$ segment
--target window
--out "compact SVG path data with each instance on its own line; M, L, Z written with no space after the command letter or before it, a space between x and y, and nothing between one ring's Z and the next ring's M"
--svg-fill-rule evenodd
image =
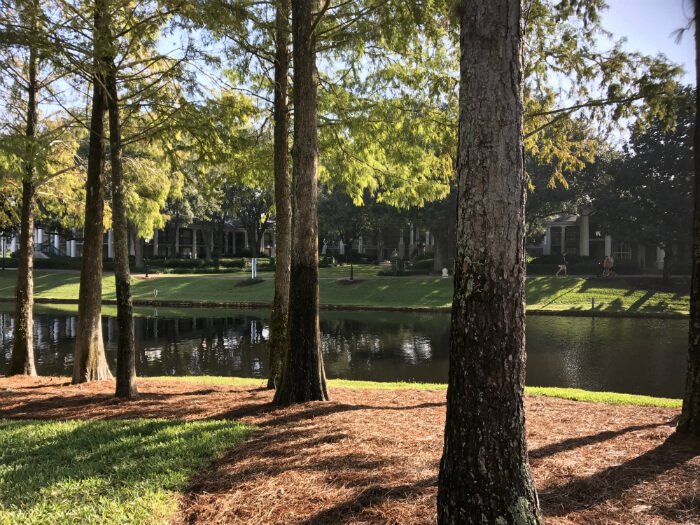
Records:
M623 242L619 242L614 245L613 255L614 261L632 260L632 250L631 246L627 243Z

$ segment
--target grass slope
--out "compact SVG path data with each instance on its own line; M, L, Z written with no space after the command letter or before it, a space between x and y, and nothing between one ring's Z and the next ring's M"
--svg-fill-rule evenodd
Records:
M552 397L577 401L615 405L626 405L673 408L680 408L682 403L681 399L659 398L648 396L608 392L596 392L570 388L546 387L526 387L526 393L530 395ZM331 379L327 381L331 388L346 388L392 390L410 389L419 390L446 390L447 384L432 383L360 381L337 379ZM181 377L161 376L148 379L157 380L180 381L206 385L259 386L263 388L266 384L266 380L251 378L245 378L214 376L185 376Z
M242 441L252 429L248 426L227 421L209 421L189 422L153 419L92 421L26 421L0 420L0 521L3 525L18 524L146 524L169 523L177 509L178 494L191 476L224 450Z
M664 313L688 314L689 302L687 293L657 290L623 279L588 279L577 277L531 277L526 280L527 311L560 312L588 312L591 308L591 298L595 298L596 310L601 312L639 315ZM320 289L321 303L326 305L359 307L432 308L449 308L452 300L452 280L432 276L414 277L371 277L376 267L362 266L357 269L358 283L350 285L343 284L339 279L347 273L347 268L325 268L320 271ZM197 301L271 303L273 296L273 276L266 273L264 282L250 286L236 286L245 278L240 275L219 274L158 277L135 280L131 289L136 300L153 300L157 289L157 299L165 301ZM35 297L53 299L78 299L79 277L76 273L38 272L35 278ZM0 272L0 297L10 298L14 296L15 272ZM103 296L107 299L115 299L114 278L108 275L103 278Z

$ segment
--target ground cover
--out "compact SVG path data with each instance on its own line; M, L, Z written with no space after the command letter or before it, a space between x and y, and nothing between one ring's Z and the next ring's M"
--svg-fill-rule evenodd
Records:
M233 447L249 434L250 427L228 421L186 421L136 418L115 421L93 420L50 421L32 420L0 420L0 524L89 524L166 523L171 521L177 509L178 494L195 471L200 470L223 450Z
M220 384L182 381L140 380L141 399L123 404L112 399L113 382L95 383L80 387L70 386L64 378L0 378L0 417L15 423L24 419L99 420L154 417L179 420L241 420L257 428L247 441L232 448L220 459L194 476L181 500L175 523L306 524L434 524L436 484L444 421L444 390L347 388L331 385L332 401L279 409L271 406L271 392L252 384ZM687 525L700 522L700 444L673 434L678 409L585 403L539 396L526 396L526 415L530 456L546 525L625 524Z
M647 315L670 314L687 315L689 308L688 296L683 284L669 291L664 289L658 279L623 278L529 277L526 282L528 313L557 313L563 312L585 314L593 310L606 314ZM363 281L351 286L341 283L338 268L322 268L320 286L321 303L328 306L368 307L373 308L435 308L449 309L452 298L452 280L431 276L409 277L370 277L375 266L365 265L358 268ZM154 300L180 302L237 303L270 304L273 296L273 275L263 274L264 281L254 286L237 286L246 276L222 274L214 275L160 276L147 279L136 277L132 289L135 301ZM37 271L35 281L35 297L40 299L78 300L79 275L75 273ZM15 275L13 271L0 272L0 298L14 297ZM115 300L114 279L107 274L103 279L103 298ZM593 309L591 299L596 302Z
M591 403L672 408L681 408L682 400L612 392L597 392L571 388L549 387L526 387L526 393L535 396L553 397L575 401L583 401ZM330 388L374 389L381 390L447 390L447 384L435 383L403 382L383 382L337 379L327 379ZM229 377L219 376L161 376L150 379L162 381L170 381L187 382L196 384L264 387L267 383L267 379Z

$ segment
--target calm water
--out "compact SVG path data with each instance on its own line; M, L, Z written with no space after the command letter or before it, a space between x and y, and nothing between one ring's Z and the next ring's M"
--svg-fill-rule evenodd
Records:
M531 316L527 326L527 385L558 386L674 397L683 396L688 322L680 320L551 317ZM322 312L321 323L323 353L328 377L382 381L409 380L425 382L446 382L448 361L449 314L358 312L341 312ZM192 310L146 311L147 317L136 318L137 354L137 373L143 376L168 375L209 375L266 377L267 363L268 311L231 310L215 312ZM39 314L35 315L35 341L38 373L49 375L70 375L74 337L77 322L75 314ZM0 368L4 371L9 366L13 321L10 311L0 312ZM116 318L103 317L104 336L109 361L115 368L116 352Z

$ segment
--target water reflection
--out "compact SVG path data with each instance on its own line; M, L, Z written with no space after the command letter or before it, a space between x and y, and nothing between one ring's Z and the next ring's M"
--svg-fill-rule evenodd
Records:
M527 384L548 386L562 386L676 397L683 394L687 322L680 320L549 317L528 318L527 343L528 355ZM354 312L323 312L321 319L321 340L327 374L331 377L383 381L405 380L427 382L445 382L447 377L449 332L449 314ZM154 311L135 319L138 374L144 376L206 374L232 376L265 377L267 372L268 313L264 311L219 310L214 317L203 317L201 310L168 311L166 318ZM38 373L45 375L67 375L71 372L73 347L77 321L74 314L41 313L35 316L34 332ZM4 371L9 366L14 320L10 312L0 312L0 366ZM117 335L116 318L106 317L102 320L108 361L115 367Z

